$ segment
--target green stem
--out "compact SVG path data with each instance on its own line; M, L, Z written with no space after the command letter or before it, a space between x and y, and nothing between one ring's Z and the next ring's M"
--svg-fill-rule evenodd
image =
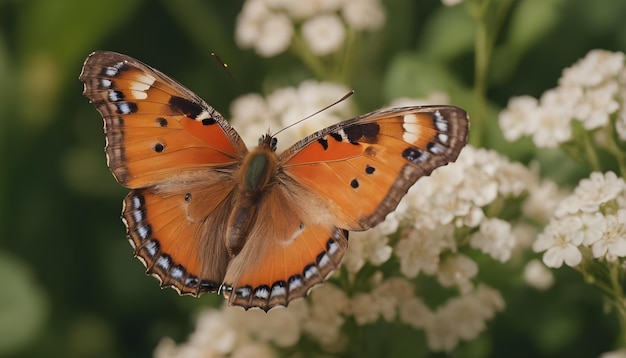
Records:
M587 158L591 167L595 171L603 171L596 151L590 137L590 132L584 132L586 133L582 136L583 140L583 147Z
M607 140L604 144L604 148L613 155L614 155L617 161L620 172L621 177L626 178L626 154L619 146L616 141L616 135L614 121L611 121L611 123L606 129L606 136Z
M473 122L471 135L469 141L473 146L482 146L484 143L484 138L486 129L487 109L487 93L489 66L497 35L501 29L513 2L510 0L503 0L493 3L489 0L485 0L478 3L473 3L474 7L470 7L470 14L473 16L476 23L475 57L474 72L475 72L473 93L474 101L474 106L472 114L472 122ZM489 14L493 14L493 18L489 19Z

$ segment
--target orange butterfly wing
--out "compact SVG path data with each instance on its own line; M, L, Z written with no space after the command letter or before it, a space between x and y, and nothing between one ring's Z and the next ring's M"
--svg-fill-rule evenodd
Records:
M88 56L79 79L85 83L84 94L96 107L104 119L104 127L107 140L106 149L108 164L116 179L123 185L130 188L140 188L170 180L173 167L178 171L194 171L210 166L221 166L237 163L247 150L241 138L221 115L192 92L160 72L130 57L112 52L96 52Z
M436 168L456 160L460 151L466 143L469 127L467 115L462 109L451 106L417 106L382 110L363 115L327 128L304 139L282 154L281 159L284 164L284 173L328 201L327 206L332 208L332 214L337 220L334 224L348 230L364 230L372 227L383 221L387 214L395 209L408 190L420 177L428 175Z
M163 286L173 286L179 293L196 295L208 291L215 292L222 281L230 258L221 239L224 235L226 217L232 206L232 192L236 185L232 173L248 151L239 136L220 114L189 90L160 72L130 57L112 52L95 52L87 58L79 79L84 82L84 93L96 107L103 117L106 142L107 163L115 177L122 185L133 189L124 200L123 219L127 227L128 239L148 271L159 279Z
M409 188L421 177L429 174L437 167L454 161L466 142L468 131L467 114L459 108L450 106L402 107L379 111L355 118L324 129L295 144L278 157L280 168L277 175L277 184L267 194L263 209L259 210L258 224L253 228L243 249L232 261L224 280L231 303L247 307L260 307L266 310L278 304L286 305L293 298L300 297L338 266L347 248L348 230L366 230L381 222L389 212L393 211Z

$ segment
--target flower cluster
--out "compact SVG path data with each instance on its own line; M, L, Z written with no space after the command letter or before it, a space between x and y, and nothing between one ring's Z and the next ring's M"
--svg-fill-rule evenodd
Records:
M381 27L385 20L385 13L379 0L331 0L301 1L279 0L247 0L237 20L236 35L237 44L243 48L254 48L259 55L266 57L272 57L285 51L291 46L293 41L304 41L314 56L321 56L328 55L337 51L344 44L347 34L347 28L358 31L373 30Z
M604 136L610 136L615 130L622 140L626 140L626 108L623 104L626 99L626 78L625 55L620 52L612 52L601 50L593 50L572 66L564 70L558 86L545 92L539 99L528 96L512 97L507 108L500 113L499 122L504 135L510 141L516 140L525 135L530 136L537 147L555 147L563 143L575 140L574 127L578 125L589 131L605 129Z
M316 112L341 98L350 91L344 86L328 82L320 82L309 80L301 83L297 88L287 87L275 90L265 98L258 94L250 94L237 98L232 104L230 110L233 125L247 144L256 144L260 136L268 131L282 129ZM281 132L280 141L288 144L293 142L313 133L318 130L346 119L353 115L353 109L349 98L318 114L313 118Z
M549 223L538 237L533 246L534 250L538 252L543 252L543 262L550 267L560 267L564 263L569 266L576 266L581 263L585 254L590 254L592 258L613 262L618 259L626 257L626 181L612 172L602 173L593 171L589 178L581 180L573 194L562 200Z

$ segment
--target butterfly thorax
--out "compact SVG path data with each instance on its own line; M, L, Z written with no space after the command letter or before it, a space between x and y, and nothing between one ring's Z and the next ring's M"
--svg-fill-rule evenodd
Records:
M276 139L268 135L261 137L259 142L259 146L247 154L243 159L242 164L237 173L237 187L235 194L238 200L233 201L236 203L231 212L228 223L226 235L226 246L232 256L237 255L245 243L251 227L253 226L256 220L259 203L263 200L264 194L272 184L272 180L276 177L276 173L278 168L278 160L275 153L276 145Z

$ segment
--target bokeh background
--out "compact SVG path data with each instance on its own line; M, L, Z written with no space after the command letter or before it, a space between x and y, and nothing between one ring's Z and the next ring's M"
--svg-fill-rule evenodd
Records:
M0 357L148 357L164 335L183 341L193 329L194 313L204 307L222 302L217 296L180 297L172 290L159 290L157 280L145 276L142 264L133 258L119 216L126 189L118 185L106 167L101 117L83 96L78 76L85 57L94 50L115 50L135 57L179 80L228 117L229 102L248 91L264 93L279 85L297 84L300 80L313 77L296 58L286 53L268 60L235 45L234 26L243 1L148 0L0 0ZM361 69L349 84L357 93L353 98L362 112L375 109L400 95L412 95L431 85L453 80L472 87L473 55L471 46L460 50L458 44L471 43L470 25L457 9L445 7L437 0L386 0L387 22L383 29L367 37L355 51ZM528 13L523 24L508 19L502 25L502 45L495 54L489 91L492 108L503 108L510 96L528 94L537 97L546 89L554 87L562 69L595 48L626 52L626 2L611 0L519 0L513 6L526 6ZM490 323L494 356L549 356L576 357L595 356L613 346L617 323L604 314L601 297L568 268L557 271L557 279L573 282L565 289L539 293L520 286L495 264L493 278L511 289L506 292L507 310ZM416 83L408 85L398 74L398 64L408 61L415 61ZM523 147L509 149L507 154L518 160L530 160ZM214 51L227 63L235 81L209 56ZM512 26L524 26L528 31L521 39L507 37ZM493 130L485 144L498 148L501 137ZM448 56L445 73L437 64L438 56ZM559 172L546 173L559 180Z

